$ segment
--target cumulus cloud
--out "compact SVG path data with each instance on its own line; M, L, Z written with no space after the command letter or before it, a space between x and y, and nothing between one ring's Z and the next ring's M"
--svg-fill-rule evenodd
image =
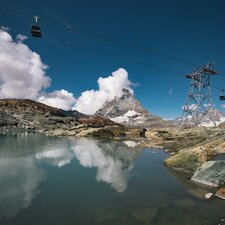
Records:
M132 83L129 80L127 71L124 69L120 68L109 76L105 78L100 77L97 82L98 84L99 90L90 90L83 92L79 98L78 98L76 103L74 109L86 114L94 114L97 110L101 109L105 102L113 100L116 97L121 97L123 94L123 89L127 89L129 90L131 94L133 94L133 90L131 88Z
M224 109L225 109L225 104L221 104L220 107Z
M63 89L59 91L52 91L54 92L44 94L38 98L38 101L47 105L49 105L55 107L61 106L59 107L65 110L70 110L74 105L76 101L76 100L73 95L73 94Z
M4 31L9 31L11 29L9 27L5 26L1 26L0 29Z
M46 65L41 62L40 56L36 53L31 51L26 45L22 43L23 36L18 36L18 42L13 41L12 37L5 31L0 30L0 78L1 82L0 91L0 98L27 98L36 99L43 88L47 88L50 84L50 78L45 75Z
M42 102L55 107L61 108L66 110L71 109L75 102L76 101L72 93L70 93L65 90L55 91L51 93L43 93L44 90L51 85L51 81L50 77L46 75L47 65L44 64L38 54L30 49L23 41L27 39L27 37L21 34L17 35L15 42L7 31L9 30L4 27L0 28L0 98L18 98L22 99L27 98Z
M18 34L14 40L8 32L9 29L5 27L1 27L0 30L0 98L14 98L23 99L28 98L48 105L66 110L74 109L86 114L93 114L98 110L102 108L105 103L112 100L116 97L121 97L123 94L123 89L128 89L132 95L134 90L130 87L136 87L139 84L132 84L128 78L128 74L126 70L121 68L114 72L109 76L105 78L100 77L97 82L98 84L98 90L88 90L83 92L77 101L73 94L63 89L54 91L49 93L45 91L51 85L51 81L50 77L46 75L47 65L42 62L40 55L30 49L24 42L27 38L25 35Z

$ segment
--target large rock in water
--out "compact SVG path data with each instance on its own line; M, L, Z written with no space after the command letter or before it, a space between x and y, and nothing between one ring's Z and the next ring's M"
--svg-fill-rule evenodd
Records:
M225 184L225 160L220 160L218 161L210 161L206 162L196 171L194 175L191 179L196 182L211 186L217 187Z
M176 155L172 156L169 158L165 160L166 167L167 166L176 169L188 171L190 171L192 172L199 168L203 163L207 161L207 155L205 149L202 147L200 146L193 149L187 149L179 151Z
M166 121L165 121L161 118L157 116L153 115L145 110L143 106L135 98L129 91L129 90L124 89L123 92L124 93L120 98L116 97L112 101L105 103L105 104L102 109L98 110L95 114L101 114L108 117L108 118L117 123L119 123L123 125L137 127L162 127L168 125Z

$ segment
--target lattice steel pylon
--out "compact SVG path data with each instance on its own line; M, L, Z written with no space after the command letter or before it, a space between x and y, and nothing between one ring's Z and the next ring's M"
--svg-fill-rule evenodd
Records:
M206 65L194 70L191 74L186 75L186 78L191 79L191 83L189 91L187 96L185 105L183 107L183 112L180 121L179 125L182 126L187 118L192 120L193 124L197 126L201 126L202 122L202 121L206 116L210 122L211 121L216 127L216 124L213 113L214 109L212 100L210 84L211 76L219 73L214 70L214 63L210 63Z

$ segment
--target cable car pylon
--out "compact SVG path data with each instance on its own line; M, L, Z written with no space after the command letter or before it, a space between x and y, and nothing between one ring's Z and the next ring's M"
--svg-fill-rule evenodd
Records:
M206 65L196 69L190 74L187 74L186 77L187 78L191 80L191 82L185 105L183 107L183 111L179 124L180 126L184 125L187 118L192 120L193 124L196 126L202 126L203 119L207 117L208 120L211 121L214 126L216 126L216 123L214 117L214 110L211 93L211 88L210 83L211 77L212 75L216 75L219 73L214 70L214 63L210 63Z

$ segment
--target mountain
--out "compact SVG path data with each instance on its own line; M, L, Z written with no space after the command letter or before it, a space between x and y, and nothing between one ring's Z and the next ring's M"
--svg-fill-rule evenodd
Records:
M77 111L66 111L59 109L37 102L27 99L0 99L0 134L14 134L28 132L32 132L43 133L48 135L61 136L90 137L113 138L141 138L145 137L145 130L142 128L131 128L125 127L119 124L114 122L108 118L102 115L96 115L90 116L80 113Z
M157 116L153 115L147 111L146 110L140 103L127 89L123 89L123 93L122 97L116 97L111 101L104 104L103 108L97 111L95 115L102 115L106 116L111 120L117 123L119 123L126 126L137 127L161 127L169 124L161 118Z
M209 112L215 122L216 126L217 126L224 123L225 121L225 114L219 110L215 109L210 109L210 111ZM210 117L209 117L208 114L204 115L201 121L201 126L208 127L212 127L214 126L213 122L212 122ZM193 126L195 125L193 121L193 119L191 115L187 116L183 119L182 125L187 126ZM170 121L175 125L181 124L180 123L180 116L173 121Z
M83 125L90 127L98 127L111 126L116 125L116 123L103 116L89 116L81 113L75 110L73 111L66 111L53 107L28 99L0 99L0 127L3 127L28 128L31 130L35 128L36 129L55 129L55 127L62 128L67 127L69 128L74 126Z
M0 99L0 112L14 112L14 113L18 112L22 112L26 113L27 112L35 114L43 114L47 115L52 116L64 117L65 115L63 110L46 105L42 103L33 101L34 100L26 99Z

